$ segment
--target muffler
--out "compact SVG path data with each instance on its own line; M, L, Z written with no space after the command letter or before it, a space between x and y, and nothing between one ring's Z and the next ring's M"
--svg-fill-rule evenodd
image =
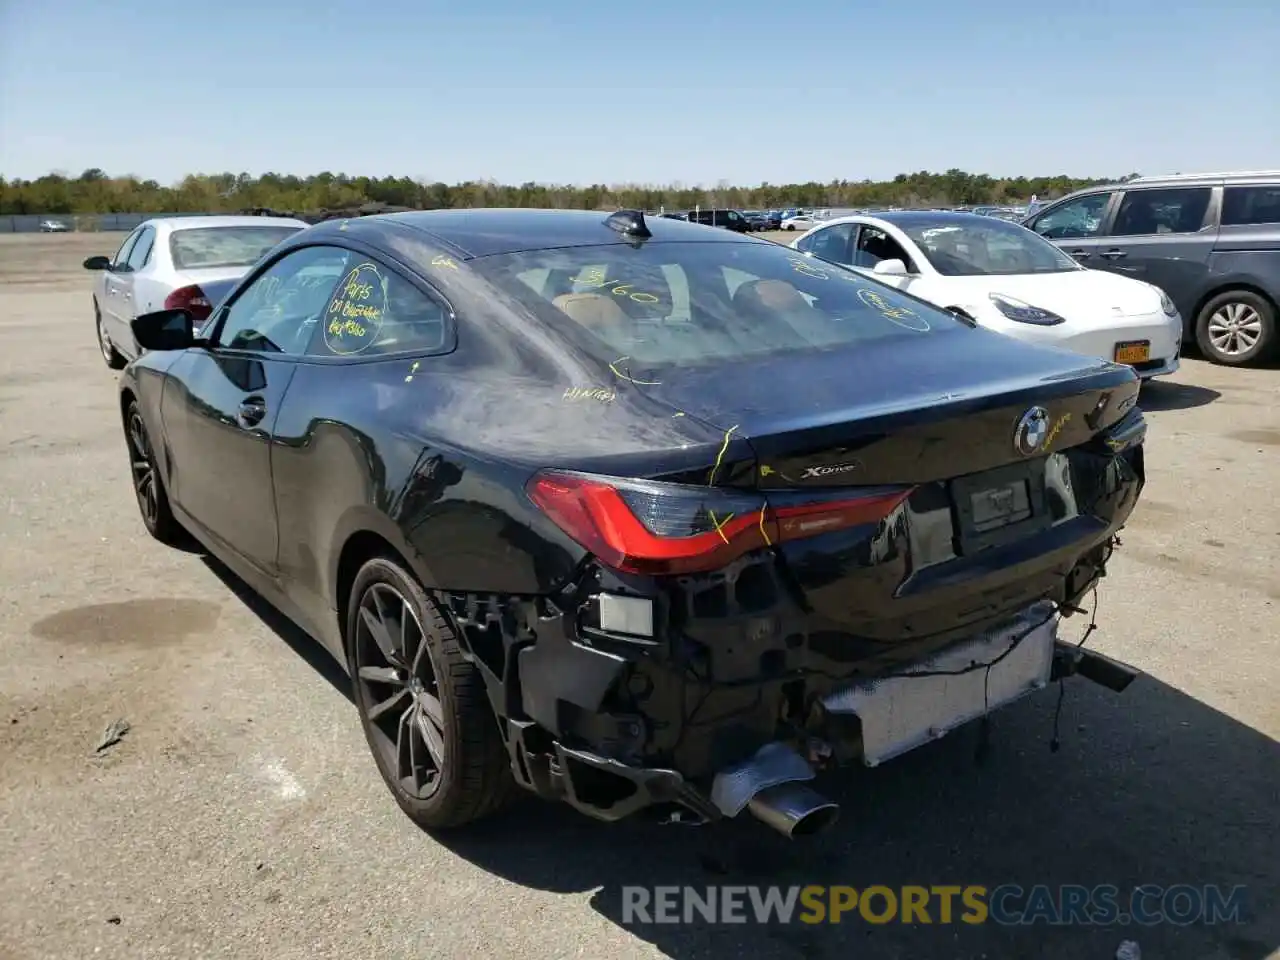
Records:
M819 832L836 823L839 807L804 785L815 776L812 766L789 746L779 741L764 745L751 759L724 770L714 778L710 798L723 815L734 818L746 809L763 822L789 838L808 836Z
M761 821L788 838L808 837L820 833L835 824L839 817L839 805L821 796L803 783L791 782L764 789L753 796L748 805L749 811Z

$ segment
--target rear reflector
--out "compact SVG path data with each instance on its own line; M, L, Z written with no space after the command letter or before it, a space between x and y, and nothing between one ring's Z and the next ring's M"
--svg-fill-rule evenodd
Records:
M607 565L623 572L656 575L715 571L754 549L885 520L910 495L910 488L873 488L855 494L843 489L836 498L793 492L775 506L755 493L545 470L534 477L527 486L529 497L561 530Z

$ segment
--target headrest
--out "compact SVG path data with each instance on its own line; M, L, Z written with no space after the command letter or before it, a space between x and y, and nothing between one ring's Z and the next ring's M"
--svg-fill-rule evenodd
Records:
M629 318L612 297L594 293L569 293L558 296L553 300L553 304L576 322L591 331L604 334L625 332L629 327Z
M741 303L740 298L746 298L769 310L784 312L809 308L809 303L797 289L787 282L773 279L762 279L742 284L734 293L734 302Z

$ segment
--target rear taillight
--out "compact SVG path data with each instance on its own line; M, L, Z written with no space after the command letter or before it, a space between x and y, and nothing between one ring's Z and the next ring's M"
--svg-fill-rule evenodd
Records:
M174 290L165 298L164 309L179 309L188 311L197 323L207 319L212 309L212 303L199 285L188 285Z
M558 471L545 471L536 475L527 486L530 498L561 530L607 565L623 572L656 575L712 571L755 549L884 520L910 496L909 488L875 488L826 496L789 492L771 503L757 494L730 490L605 477Z

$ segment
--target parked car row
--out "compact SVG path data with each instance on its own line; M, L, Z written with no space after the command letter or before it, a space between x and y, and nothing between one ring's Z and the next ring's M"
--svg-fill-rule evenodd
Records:
M741 233L781 230L791 231L808 229L831 211L809 211L797 208L740 211L735 209L700 208L689 211L661 213L662 217L721 227Z
M1226 365L1249 365L1280 356L1280 334L1277 329L1280 300L1280 170L1138 178L1123 183L1087 188L1060 199L1027 218L1024 225L1056 244L1082 264L1096 270L1153 283L1167 293L1185 321L1184 336L1195 341L1208 358Z
M791 246L811 257L850 268L987 327L1028 342L1052 345L1131 366L1143 380L1178 370L1183 324L1171 299L1154 285L1085 268L1052 244L1022 226L978 213L935 211L901 211L832 219L794 241Z
M85 264L131 295L112 315L133 318L127 343L144 351L120 375L119 410L134 492L146 531L165 544L194 539L320 642L346 670L375 767L403 812L425 828L452 829L494 813L522 789L608 822L639 816L692 825L751 815L788 838L816 833L835 822L839 806L810 787L817 770L851 763L874 767L1072 674L1121 692L1136 671L1059 637L1058 626L1099 584L1146 481L1137 365L1118 364L996 332L994 318L1089 336L1071 305L1079 291L1156 317L1122 336L1158 341L1164 302L1148 284L1086 271L1030 231L986 217L941 215L831 223L797 250L740 232L627 211L439 210L317 223L227 223L198 239L171 224L145 223L115 256ZM191 298L166 306L163 291L244 270L207 319ZM1049 310L1025 303L1024 274L1064 288ZM914 269L921 284L949 284L958 299L936 306L907 288ZM980 245L1001 272L999 285L977 270Z

